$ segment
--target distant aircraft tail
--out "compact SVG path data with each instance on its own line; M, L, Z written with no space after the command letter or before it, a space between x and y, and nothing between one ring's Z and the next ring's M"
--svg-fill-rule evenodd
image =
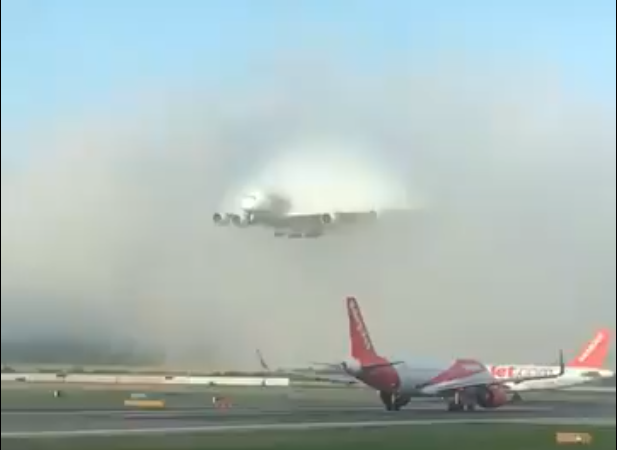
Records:
M568 363L567 367L578 368L589 368L598 369L603 368L607 359L612 344L613 334L610 329L601 329L596 334L592 340L588 342L588 343L576 357Z
M260 367L265 373L269 373L272 372L272 371L270 367L267 363L260 349L257 349L256 352L257 357L260 365Z
M351 356L363 365L373 363L378 357L367 327L363 318L361 310L356 298L352 297L347 297L347 307L349 319L349 328L351 348Z

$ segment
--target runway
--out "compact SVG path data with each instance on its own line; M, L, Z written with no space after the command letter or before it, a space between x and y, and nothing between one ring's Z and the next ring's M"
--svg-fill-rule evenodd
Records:
M544 400L509 406L496 410L482 410L472 413L447 413L442 403L431 400L416 400L401 412L385 412L376 401L338 398L330 402L325 400L320 404L297 402L251 402L247 405L238 405L226 410L215 409L212 405L194 406L176 406L160 411L146 411L92 407L74 408L2 408L2 439L29 438L59 436L111 435L163 433L219 432L258 429L299 429L340 427L393 426L406 424L478 422L511 422L593 424L615 426L615 396L595 400L585 399L580 401L562 400Z
M44 401L40 399L8 402L3 395L2 416L2 440L21 438L60 436L139 434L162 433L183 433L261 429L293 429L380 426L394 426L406 424L481 422L577 423L615 426L615 395L544 397L518 405L513 405L495 410L481 410L471 413L448 413L443 402L430 399L416 399L400 412L385 412L372 393L319 391L305 390L286 394L263 392L243 393L237 394L237 403L228 409L218 409L206 401L204 393L170 397L169 407L163 410L145 411L118 407L119 403L101 404L101 400L93 401L91 394L74 394L73 403L56 402L47 395ZM103 393L105 397L115 395ZM76 400L79 395L84 397Z

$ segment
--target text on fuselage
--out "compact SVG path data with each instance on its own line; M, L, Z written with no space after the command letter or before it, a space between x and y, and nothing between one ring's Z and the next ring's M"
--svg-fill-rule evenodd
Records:
M522 367L510 365L511 366L493 366L489 369L494 378L502 379L504 378L513 379L523 378L546 377L555 375L556 371L555 369L548 367Z

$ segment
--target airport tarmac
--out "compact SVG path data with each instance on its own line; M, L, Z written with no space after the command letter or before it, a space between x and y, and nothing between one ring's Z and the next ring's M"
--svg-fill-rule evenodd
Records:
M219 409L205 402L203 394L198 397L203 401L200 405L190 401L193 397L175 398L175 403L164 410L133 410L87 403L86 399L80 406L57 407L51 402L39 405L30 402L22 407L15 407L14 401L9 408L2 404L2 439L25 437L83 434L101 435L150 433L163 430L167 433L176 432L217 431L279 427L287 429L299 424L305 427L332 424L343 426L347 424L393 424L428 422L470 421L553 422L615 425L615 394L599 395L594 398L587 395L577 399L571 395L562 397L552 395L540 396L518 405L512 405L495 410L482 410L472 413L447 413L443 402L430 399L416 399L404 410L397 412L384 411L375 395L350 391L333 394L313 391L297 392L290 396L282 396L278 393L263 393L258 397L249 396L247 391L246 402L240 393L236 395L236 401L227 409Z

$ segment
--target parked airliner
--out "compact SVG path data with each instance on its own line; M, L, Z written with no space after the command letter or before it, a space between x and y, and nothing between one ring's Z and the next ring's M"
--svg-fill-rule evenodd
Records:
M613 342L613 332L608 329L601 329L595 335L580 352L580 353L565 365L565 373L558 377L542 379L527 380L523 378L533 376L557 374L561 369L557 366L548 366L528 364L524 365L516 364L489 364L488 367L494 377L498 379L510 379L521 380L504 383L513 393L516 400L521 400L521 392L531 391L554 390L571 388L605 379L612 379L615 375L615 371L604 368Z
M511 402L512 394L506 384L520 381L545 380L557 378L565 372L565 365L560 354L560 371L546 375L527 376L523 378L496 378L484 363L472 358L460 358L449 362L429 364L412 359L390 358L383 356L376 350L356 299L349 296L347 303L351 349L351 354L348 360L336 365L328 365L333 368L337 367L349 376L377 391L386 410L399 411L415 397L436 397L446 399L449 411L473 411L478 407L486 409L493 409L501 407ZM340 383L342 378L332 378L333 382ZM328 377L319 377L323 380Z

